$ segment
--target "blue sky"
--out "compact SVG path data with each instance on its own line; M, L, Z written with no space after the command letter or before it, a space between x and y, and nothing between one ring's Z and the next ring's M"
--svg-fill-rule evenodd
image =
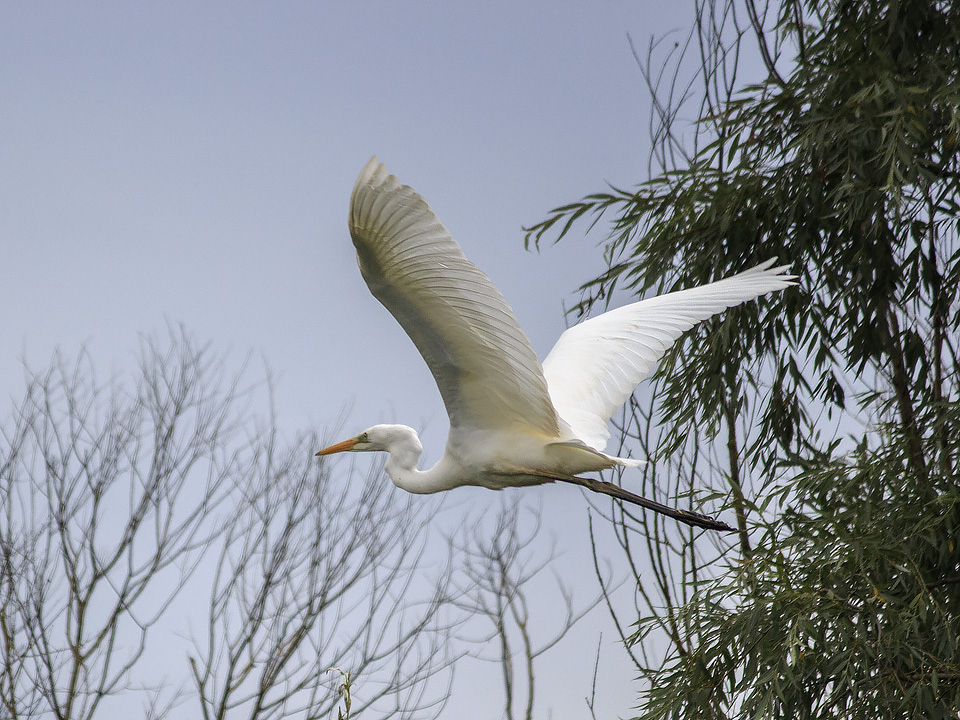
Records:
M140 333L164 334L168 323L183 323L198 339L242 357L264 358L277 378L276 407L284 431L334 425L348 408L346 435L381 421L399 421L424 429L425 464L441 454L447 421L436 388L414 347L361 281L346 225L349 194L357 174L372 153L427 199L464 250L499 285L542 358L564 328L563 303L573 304L576 286L603 269L599 232L536 253L523 250L521 226L541 220L549 209L611 184L625 187L644 179L648 149L648 100L627 36L643 48L651 36L686 27L691 11L684 2L346 3L6 3L0 11L0 329L0 391L5 405L23 389L23 362L43 368L57 346L70 356L86 344L104 376L130 369ZM599 618L552 661L540 692L542 718L584 717ZM521 491L541 494L546 505L544 534L557 538L573 583L592 595L596 581L579 545L585 540L585 512L578 492L550 487ZM629 673L610 650L605 715L627 714L635 701ZM489 491L466 489L480 503L498 500Z

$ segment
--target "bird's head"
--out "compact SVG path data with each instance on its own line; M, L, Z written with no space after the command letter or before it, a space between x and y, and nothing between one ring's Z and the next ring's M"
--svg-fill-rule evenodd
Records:
M415 445L418 452L422 450L415 431L411 428L401 425L377 425L370 428L356 436L344 441L330 446L316 453L317 456L324 456L347 451L355 452L364 451L389 451L399 445Z

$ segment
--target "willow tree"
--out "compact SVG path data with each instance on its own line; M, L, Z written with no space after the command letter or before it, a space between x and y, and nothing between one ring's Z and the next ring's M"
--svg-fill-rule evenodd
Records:
M789 2L759 6L750 0L703 0L690 36L662 57L660 42L638 59L652 93L654 152L646 181L630 190L609 189L556 209L528 232L532 243L571 238L579 220L610 229L605 247L609 270L585 284L581 313L616 290L640 296L712 281L777 255L799 276L799 289L733 310L693 331L670 353L655 376L651 396L637 397L622 418L622 441L651 459L644 478L648 491L735 516L739 532L721 539L615 509L619 540L637 575L640 618L614 612L642 678L641 717L957 717L960 706L960 409L960 247L959 241L960 4L933 1ZM678 118L698 116L691 127Z

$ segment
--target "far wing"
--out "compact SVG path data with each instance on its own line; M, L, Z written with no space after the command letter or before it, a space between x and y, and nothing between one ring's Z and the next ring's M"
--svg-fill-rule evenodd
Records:
M374 156L357 178L351 199L349 225L362 274L372 294L391 312L413 341L434 375L453 427L473 427L485 429L522 428L554 437L558 436L558 422L538 360L507 302L488 277L467 259L420 194L399 182Z
M735 306L769 292L781 290L795 283L784 267L770 268L774 261L770 260L740 274L703 286L648 299L613 310L583 322L565 331L542 364L551 398L558 414L588 446L602 451L609 437L607 421L625 402L658 361L685 331L727 308Z

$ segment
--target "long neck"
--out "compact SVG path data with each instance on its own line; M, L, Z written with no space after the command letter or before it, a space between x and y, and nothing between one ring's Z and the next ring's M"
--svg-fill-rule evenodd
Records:
M421 471L417 467L422 451L422 447L415 433L411 430L412 437L405 438L401 441L391 443L387 448L389 456L385 464L385 471L396 486L408 492L418 494L429 494L449 489L457 484L451 484L445 458L426 471Z

